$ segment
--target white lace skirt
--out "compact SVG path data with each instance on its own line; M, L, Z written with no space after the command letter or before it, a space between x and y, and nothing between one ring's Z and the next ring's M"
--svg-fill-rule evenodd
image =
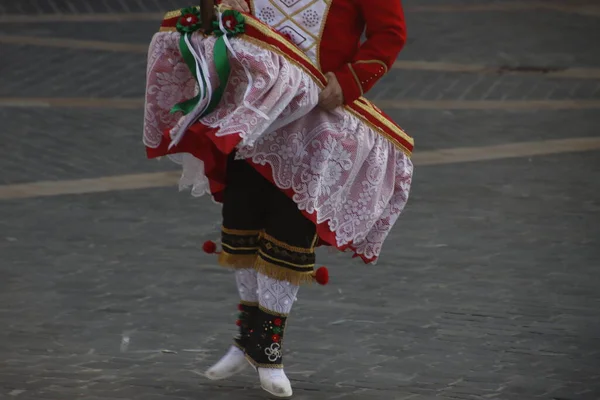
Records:
M231 74L221 101L214 111L198 120L198 113L193 112L184 117L168 112L176 103L193 97L197 91L197 85L179 51L179 32L159 32L153 39L149 51L144 133L144 142L150 157L168 155L183 166L181 187L190 187L194 196L210 193L218 202L224 186L224 161L228 152L236 149L238 158L244 158L275 185L290 196L307 217L314 221L321 241L342 250L350 250L367 262L374 262L380 253L384 241L406 204L412 178L413 166L406 152L355 114L342 107L330 113L316 107L321 88L314 77L283 54L239 37L230 38L235 55L230 54ZM195 33L190 41L194 49L212 60L216 38ZM213 62L208 62L211 86L216 87L219 83ZM181 141L170 150L167 146L178 132L185 132Z

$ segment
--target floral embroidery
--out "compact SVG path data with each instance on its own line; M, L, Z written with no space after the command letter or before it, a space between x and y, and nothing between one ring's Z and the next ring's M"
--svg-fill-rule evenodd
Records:
M181 33L190 33L195 31L201 28L201 15L199 9L193 7L191 8L185 8L181 10L181 16L177 22L177 30Z
M231 31L232 30L234 30L237 24L237 21L234 16L230 15L229 16L225 16L223 19L223 23L224 27Z
M237 35L245 32L245 18L240 12L232 10L225 10L222 15L221 21L228 37ZM214 21L213 26L215 30L214 32L218 37L224 34L221 30L219 21Z

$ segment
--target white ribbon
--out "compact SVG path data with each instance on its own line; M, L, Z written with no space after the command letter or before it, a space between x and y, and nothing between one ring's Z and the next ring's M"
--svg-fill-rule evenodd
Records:
M194 117L190 118L181 125L173 136L168 148L170 149L179 143L187 130L196 119L196 115L201 115L208 107L212 98L213 92L210 80L210 74L207 61L202 52L196 52L189 39L189 35L185 35L184 40L195 60L196 75L199 79L198 82L200 93L200 100L196 108L188 115L194 115Z
M223 34L223 38L226 46L235 59L241 64L247 77L248 81L248 85L243 98L244 98L243 103L247 108L253 111L268 121L270 119L267 115L257 108L253 106L247 101L247 97L248 97L253 86L253 79L251 73L241 61L238 57L227 37L227 31L223 23L223 12L219 11L218 17L219 23L219 28Z

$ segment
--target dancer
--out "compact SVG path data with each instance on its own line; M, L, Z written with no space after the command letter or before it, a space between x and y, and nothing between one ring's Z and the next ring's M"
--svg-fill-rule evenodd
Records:
M406 32L400 0L221 0L218 12L230 9L255 17L292 43L294 48L280 45L287 53L272 63L280 70L275 78L258 74L254 79L251 63L235 59L244 56L235 44L227 44L241 74L229 78L229 82L246 80L248 89L240 98L242 90L229 87L220 104L229 101L232 107L223 106L198 122L193 121L198 115L177 121L178 127L160 139L152 140L147 133L145 139L150 158L167 154L186 153L178 160L184 164L184 184L202 188L223 204L220 265L234 268L239 297L239 334L226 354L205 373L212 380L229 378L251 364L257 369L262 388L276 397L291 397L292 388L283 368L283 342L288 318L301 284L315 280L325 284L328 277L325 269L315 270L315 248L321 243L352 251L366 262L375 261L383 241L407 200L413 170L408 155L413 141L389 123L385 116L361 97L389 70L405 42ZM324 75L326 84L320 91L308 73L297 79L287 60L294 57L295 47ZM202 70L202 54L218 53L190 36L185 49L191 48L197 69L189 68L196 77L210 75L210 66ZM392 143L395 139L364 128L354 115L373 115L373 124L399 133L400 151ZM231 33L243 16L220 16L220 29ZM176 15L179 25L196 22L185 10ZM313 136L294 142L292 136L305 131L314 132ZM265 129L251 141L249 132L262 124ZM236 141L232 143L224 138L230 125ZM256 25L256 31L269 39L273 34ZM218 85L205 78L207 93ZM214 244L206 243L205 252L216 252ZM313 178L302 172L301 168L312 168ZM269 85L273 90L251 95ZM180 142L174 131L186 133ZM265 100L275 92L278 97L274 100ZM245 110L233 117L235 108ZM290 86L288 98L281 94ZM252 117L259 121L249 127ZM299 157L306 157L307 162L298 162ZM364 31L367 39L360 43ZM335 191L333 182L340 183ZM248 130L238 137L238 131Z

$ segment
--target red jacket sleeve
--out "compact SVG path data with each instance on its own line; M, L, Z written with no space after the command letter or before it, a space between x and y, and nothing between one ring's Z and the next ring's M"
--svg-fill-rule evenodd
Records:
M355 0L366 23L366 40L361 46L351 62L335 72L337 78L342 88L345 103L351 103L372 88L377 81L391 68L406 41L406 29L403 9L400 0Z

